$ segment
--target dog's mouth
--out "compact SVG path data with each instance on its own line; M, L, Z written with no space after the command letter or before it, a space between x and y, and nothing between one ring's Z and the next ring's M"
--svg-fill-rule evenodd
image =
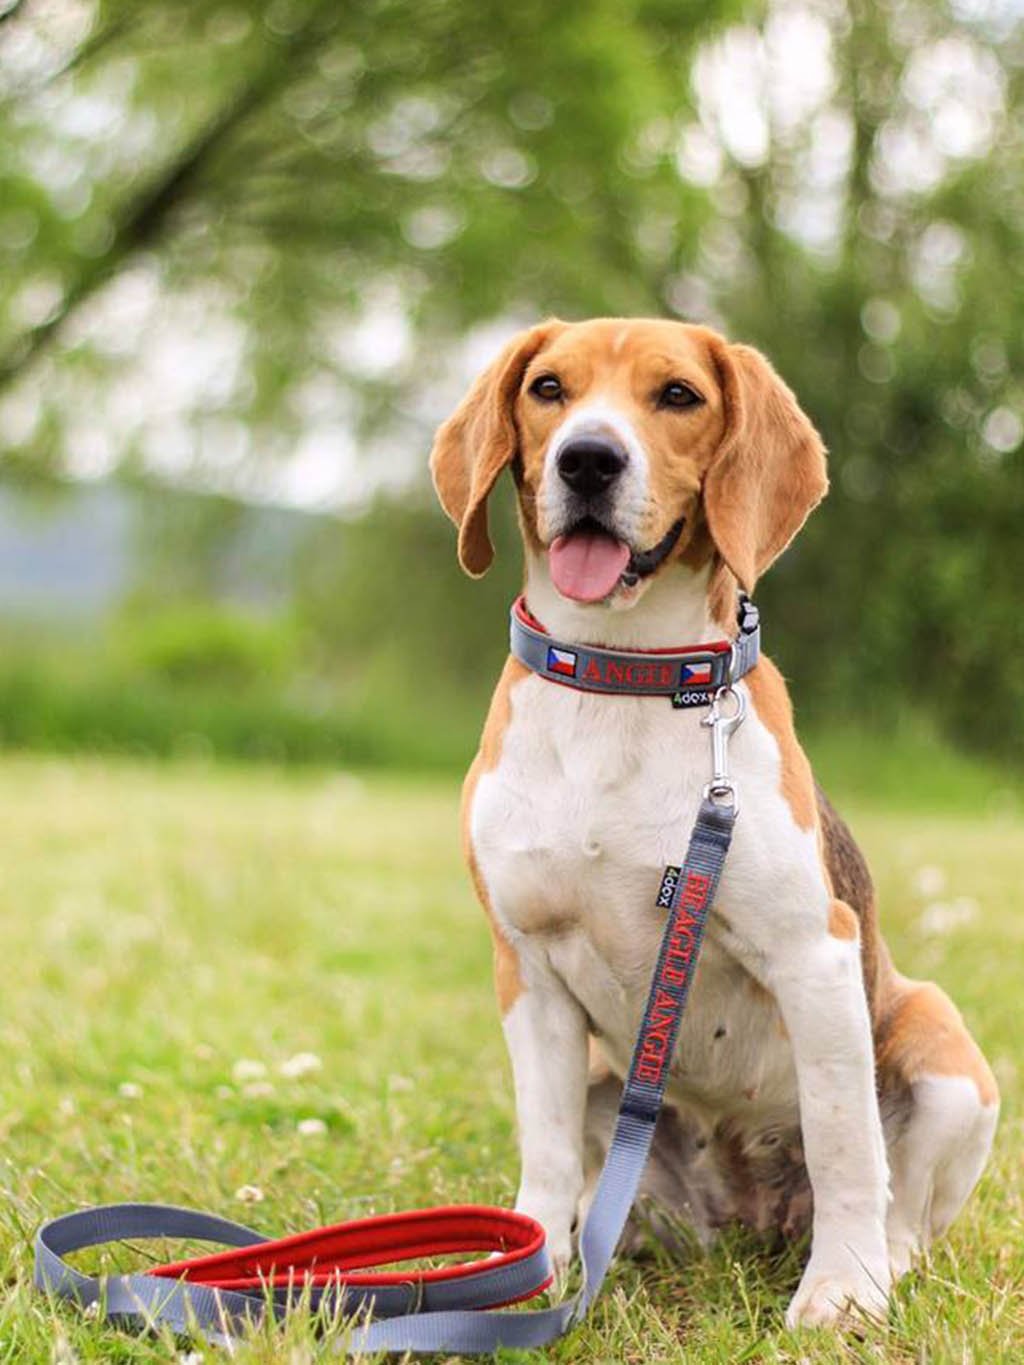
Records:
M594 603L606 599L618 586L631 587L655 572L677 543L685 524L685 517L680 517L656 545L645 550L635 550L592 517L585 517L551 543L548 550L549 568L554 586L565 597L584 603Z

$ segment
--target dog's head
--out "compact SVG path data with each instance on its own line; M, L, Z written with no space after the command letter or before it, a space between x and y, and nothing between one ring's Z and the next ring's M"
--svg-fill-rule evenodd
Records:
M827 489L823 443L786 385L756 349L729 343L710 329L671 321L599 319L575 324L551 320L517 335L482 375L436 436L430 465L442 506L459 528L459 561L469 574L481 575L494 557L487 527L487 498L501 470L510 465L517 483L525 537L536 553L546 553L553 583L563 595L578 601L633 605L653 577L678 562L701 563L716 552L747 591L787 545Z

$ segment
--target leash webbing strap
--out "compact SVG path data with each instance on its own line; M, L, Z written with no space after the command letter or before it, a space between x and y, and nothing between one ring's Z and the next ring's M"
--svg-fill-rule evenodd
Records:
M551 1342L584 1316L598 1293L637 1194L662 1103L675 1043L706 925L732 835L736 808L703 800L682 867L666 869L657 902L669 915L612 1138L580 1241L584 1285L577 1295L547 1309L512 1312L486 1311L535 1295L552 1279L541 1228L533 1220L512 1211L479 1207L431 1209L364 1219L272 1241L244 1226L193 1210L150 1204L111 1205L68 1214L41 1226L35 1243L35 1284L46 1293L98 1306L107 1319L143 1327L167 1325L177 1333L199 1332L222 1343L269 1315L280 1317L298 1303L374 1318L353 1331L346 1348L351 1356L376 1350L484 1354L501 1348L532 1348ZM146 1237L175 1237L222 1243L236 1249L124 1275L89 1276L69 1266L65 1257L88 1246ZM497 1258L426 1271L370 1273L367 1268L426 1256L495 1250Z

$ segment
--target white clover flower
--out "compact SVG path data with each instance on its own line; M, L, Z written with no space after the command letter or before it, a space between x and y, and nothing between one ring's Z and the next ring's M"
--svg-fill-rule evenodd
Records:
M913 888L917 895L923 898L933 898L942 893L946 885L946 874L943 868L935 865L923 865L916 870L912 880Z
M235 1198L238 1202L247 1203L256 1203L263 1202L265 1195L261 1188L251 1184L247 1184L240 1187L235 1193Z
M242 1058L235 1062L232 1071L233 1077L236 1082L242 1082L255 1080L265 1076L267 1071L266 1065L262 1061Z
M272 1082L268 1080L257 1080L245 1085L242 1089L242 1093L245 1098L251 1099L265 1098L274 1094L274 1086Z
M297 1079L322 1070L322 1062L318 1055L311 1052L299 1052L282 1062L278 1069L282 1076L289 1079Z
M296 1130L299 1135L305 1137L318 1137L327 1134L327 1124L321 1119L317 1117L309 1117L298 1121Z
M125 1081L118 1086L118 1093L121 1098L132 1100L140 1099L143 1095L143 1088L135 1082Z
M972 922L979 913L978 901L968 897L961 897L949 902L934 902L926 907L917 920L917 927L921 933L931 936L946 936L958 928Z

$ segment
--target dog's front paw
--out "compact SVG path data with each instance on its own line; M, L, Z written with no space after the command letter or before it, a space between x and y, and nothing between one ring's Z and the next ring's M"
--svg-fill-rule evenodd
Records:
M549 1233L547 1240L548 1251L553 1275L553 1289L556 1294L560 1294L566 1286L573 1253L571 1236L568 1232L553 1239Z
M516 1204L516 1210L533 1218L544 1227L548 1254L554 1278L554 1288L559 1291L564 1287L572 1258L572 1212L550 1201L520 1197Z
M854 1327L866 1318L882 1322L887 1314L890 1280L890 1271L885 1257L860 1257L852 1249L840 1258L827 1264L812 1257L786 1315L787 1327Z

